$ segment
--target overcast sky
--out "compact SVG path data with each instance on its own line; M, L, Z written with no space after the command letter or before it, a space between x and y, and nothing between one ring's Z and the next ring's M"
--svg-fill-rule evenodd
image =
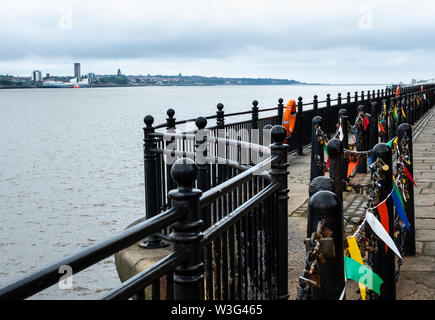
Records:
M137 0L74 1L60 0L16 0L0 2L0 74L8 74L29 76L34 69L57 75L73 75L73 62L81 62L82 73L113 74L120 68L123 74L176 74L239 77L267 77L293 79L306 82L339 83L389 83L393 81L409 81L413 78L426 79L435 77L435 0L378 0L374 1L342 0L283 0L230 0L191 0Z

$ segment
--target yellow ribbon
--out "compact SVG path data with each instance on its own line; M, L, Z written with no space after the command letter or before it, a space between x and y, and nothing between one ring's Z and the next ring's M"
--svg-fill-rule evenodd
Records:
M349 246L348 248L351 258L353 259L362 265L363 265L363 261L359 247L354 236L351 237L347 237L347 241ZM366 300L366 286L361 283L359 283L358 282L362 299L362 300Z

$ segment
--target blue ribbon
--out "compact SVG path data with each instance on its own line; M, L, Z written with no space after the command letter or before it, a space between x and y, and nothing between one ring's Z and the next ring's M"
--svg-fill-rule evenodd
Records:
M404 223L408 230L410 230L410 226L405 212L401 202L397 193L397 189L394 189L392 193L392 196L396 211L400 218L403 222Z

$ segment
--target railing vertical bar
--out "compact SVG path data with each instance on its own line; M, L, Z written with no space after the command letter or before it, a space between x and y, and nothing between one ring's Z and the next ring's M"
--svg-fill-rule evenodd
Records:
M169 301L174 299L174 289L173 276L173 272L168 272L166 275L166 300L170 300Z
M258 264L258 239L257 235L258 229L258 210L256 207L253 211L253 249L254 277L253 281L254 291L254 299L258 300L258 269L259 271ZM257 177L254 176L253 181L253 195L257 194L258 190L257 183Z
M274 262L272 248L273 248L272 237L272 225L273 219L272 221L273 206L272 208L273 199L274 198L270 197L267 202L267 208L265 218L266 216L266 224L267 230L266 234L267 240L267 247L266 245L267 253L267 267L266 271L267 279L267 299L272 299L273 294L272 275L273 271L273 267L272 267Z
M160 279L159 279L155 281L154 281L151 286L152 290L152 300L160 300Z
M138 291L135 297L136 300L145 300L145 290L142 290Z
M222 291L222 299L224 300L228 300L228 242L227 231L225 231L222 235ZM222 203L223 216L226 216L228 213L228 202L227 198L227 194L223 196ZM225 166L224 171L226 180L228 177L228 166Z
M235 297L235 242L234 244L235 238L235 227L233 226L229 229L228 233L229 239L230 268L229 287L229 299L234 301ZM235 191L232 191L229 196L229 212L232 212L235 208L234 204L235 198ZM231 168L231 176L235 176L237 173L235 168Z

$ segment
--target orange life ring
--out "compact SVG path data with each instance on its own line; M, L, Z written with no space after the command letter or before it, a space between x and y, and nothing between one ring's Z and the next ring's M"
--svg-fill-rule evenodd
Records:
M289 100L289 102L287 103L283 117L283 127L286 129L287 133L287 137L291 135L294 129L296 121L296 104L295 100Z

